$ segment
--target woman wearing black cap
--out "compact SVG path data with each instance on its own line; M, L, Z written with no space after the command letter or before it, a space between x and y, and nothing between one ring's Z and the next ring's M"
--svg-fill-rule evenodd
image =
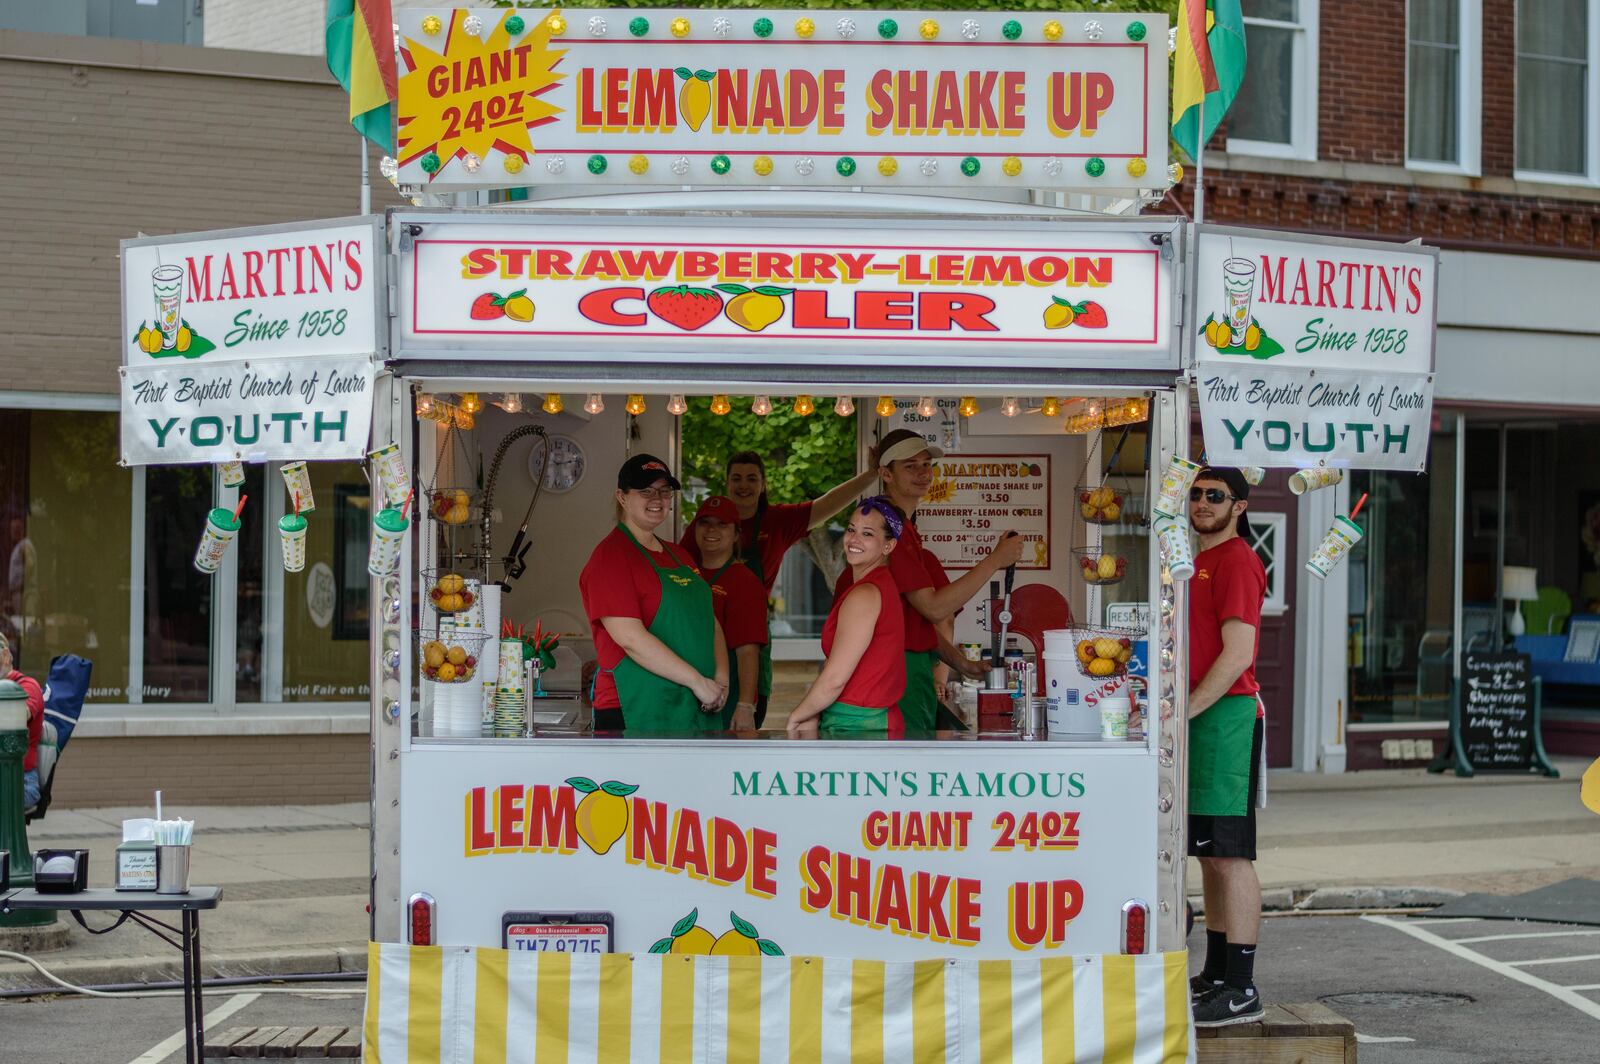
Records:
M619 470L616 497L619 524L593 551L580 576L580 593L593 630L599 666L593 697L596 731L628 730L632 734L719 730L728 684L728 655L722 632L714 616L711 589L682 549L659 539L655 533L670 513L670 501L681 485L662 460L643 453L628 460Z

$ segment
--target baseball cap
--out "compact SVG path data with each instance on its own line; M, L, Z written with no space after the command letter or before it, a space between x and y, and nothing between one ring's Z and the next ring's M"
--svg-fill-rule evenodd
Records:
M665 478L672 490L681 490L681 485L665 462L653 455L640 453L627 460L619 469L617 480L618 488L624 490L637 490L651 487L657 480Z
M1250 492L1250 486L1244 475L1239 469L1231 467L1214 467L1208 466L1201 469L1195 478L1196 482L1208 479L1221 481L1227 485L1230 494L1237 500L1247 500ZM1249 527L1247 512L1239 515L1237 529L1242 536Z
M929 442L920 434L912 430L903 428L894 430L883 437L879 443L879 466L885 466L895 461L912 458L924 451L928 452L933 460L940 460L944 454L943 449Z
M701 518L708 517L726 524L736 525L740 522L737 508L731 499L717 494L704 500L697 509L694 521L698 522Z

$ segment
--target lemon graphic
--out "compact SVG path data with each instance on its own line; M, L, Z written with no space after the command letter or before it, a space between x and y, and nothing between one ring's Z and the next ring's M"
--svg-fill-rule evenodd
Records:
M713 286L733 296L724 307L723 314L736 325L750 332L760 332L781 318L785 307L781 296L789 294L794 290L764 284L754 289L739 284L727 283Z
M776 943L760 937L757 929L734 912L729 913L732 929L717 938L698 924L698 908L694 908L674 925L669 935L659 940L649 948L651 954L694 954L724 956L784 956L783 951Z
M532 322L535 312L535 304L522 292L517 292L507 298L503 308L506 315L509 319L520 322Z
M1043 316L1043 322L1046 328L1051 330L1063 328L1071 324L1075 316L1075 311L1070 303L1058 297L1052 297L1052 302L1045 310Z
M585 777L571 777L564 782L586 795L576 809L576 829L581 839L595 854L605 854L625 834L629 821L629 812L626 797L637 790L637 786L614 781L598 784Z
M1583 804L1593 812L1600 814L1600 759L1597 759L1586 771L1582 779L1580 794Z
M670 952L678 954L698 954L705 955L714 953L717 941L710 932L696 925L680 936L673 939Z
M761 952L755 939L745 935L735 928L717 938L710 951L713 956L759 956Z
M710 82L716 76L713 72L705 70L692 71L687 67L679 67L673 72L685 81L679 91L678 110L685 124L697 132L711 111L711 95Z

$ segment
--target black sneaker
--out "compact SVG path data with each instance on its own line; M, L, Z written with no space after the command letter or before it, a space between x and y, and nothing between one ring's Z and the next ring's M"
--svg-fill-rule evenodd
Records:
M1211 1028L1262 1021L1264 1011L1259 994L1254 989L1244 990L1225 985L1209 992L1193 1005L1194 1024L1198 1028Z
M1223 986L1223 980L1213 980L1200 973L1191 977L1189 984L1191 995L1191 1002L1197 1002L1208 993Z

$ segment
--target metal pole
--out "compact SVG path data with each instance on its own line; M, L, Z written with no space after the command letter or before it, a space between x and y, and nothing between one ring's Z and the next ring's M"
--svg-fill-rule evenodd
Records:
M361 172L360 215L365 216L371 213L371 191L369 177L369 154L365 138L358 136L361 155Z
M1460 684L1462 653L1464 576L1463 572L1466 511L1465 478L1466 423L1464 414L1458 413L1455 419L1456 452L1454 473L1453 584L1452 648L1452 684Z
M1494 577L1495 581L1495 644L1492 652L1500 652L1504 646L1505 628L1503 583L1505 560L1506 513L1505 508L1507 471L1507 428L1503 421L1498 427L1497 533Z
M1205 129L1204 94L1203 92L1198 108L1198 123L1196 153L1196 183L1194 201L1194 223L1204 223L1204 166L1203 159L1206 139Z

